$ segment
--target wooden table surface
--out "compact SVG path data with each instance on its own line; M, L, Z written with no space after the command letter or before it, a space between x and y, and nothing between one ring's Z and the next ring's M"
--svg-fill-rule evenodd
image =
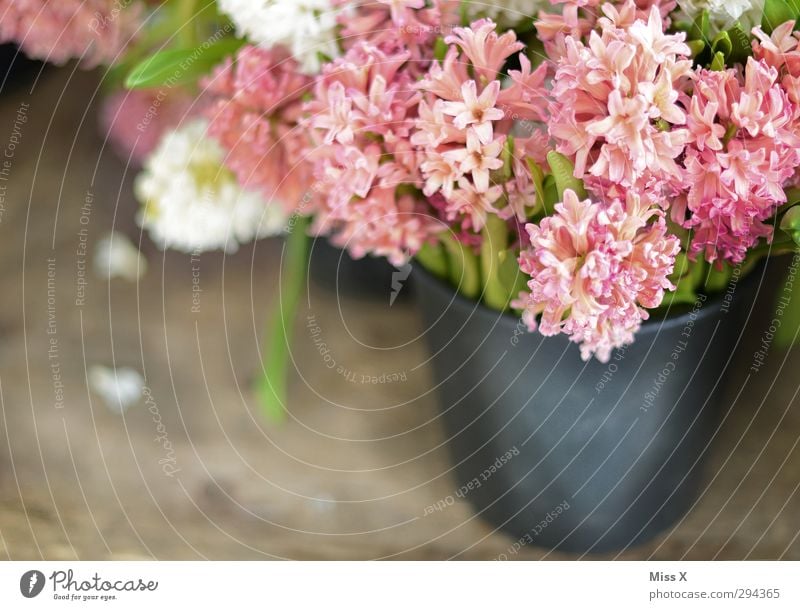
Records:
M486 525L462 501L426 517L423 509L455 491L423 344L418 339L420 322L411 304L399 300L388 312L388 292L370 300L313 287L308 307L342 373L328 368L310 339L303 319L298 322L288 423L265 424L249 391L259 368L257 339L275 291L280 242L268 239L233 255L207 254L196 260L174 253L161 254L144 236L142 246L151 268L138 284L88 275L85 304L77 303L80 230L87 226L90 247L113 226L138 241L131 187L133 173L106 148L95 126L98 77L68 68L48 71L32 90L21 88L0 97L0 148L7 150L19 108L28 103L27 120L17 134L0 219L2 306L0 319L0 557L12 559L377 559L494 559L514 542ZM800 469L797 355L774 351L762 372L746 386L720 431L709 471L708 483L694 511L668 534L621 559L800 559ZM135 404L123 415L111 412L87 387L86 370L94 364L130 366L144 373L152 402ZM408 379L400 383L363 383L360 376L377 377L394 371ZM528 547L517 558L570 558ZM193 312L193 273L201 287L199 311ZM63 405L53 384L56 371L63 381ZM743 367L752 358L743 348Z

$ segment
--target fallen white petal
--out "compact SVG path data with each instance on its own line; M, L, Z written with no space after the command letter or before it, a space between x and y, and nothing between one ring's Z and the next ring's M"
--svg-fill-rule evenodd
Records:
M88 372L89 385L94 393L101 397L109 410L119 413L125 412L129 408L140 400L144 383L142 375L133 368L121 368L115 369L100 365L92 365Z
M147 269L147 261L135 245L122 233L113 231L100 239L95 249L94 256L94 269L96 274L104 279L122 278L132 282L140 279Z

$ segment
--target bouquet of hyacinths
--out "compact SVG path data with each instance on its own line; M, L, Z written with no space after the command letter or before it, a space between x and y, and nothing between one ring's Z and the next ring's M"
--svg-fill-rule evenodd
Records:
M226 248L269 234L287 233L280 307L270 329L262 397L273 413L282 412L291 312L301 290L308 235L323 235L355 257L379 256L399 265L412 258L467 296L496 310L517 312L532 332L569 335L586 359L608 360L612 351L631 343L650 310L694 303L697 292L719 291L763 256L794 251L800 241L800 4L795 0L482 0L218 0L171 0L159 6L130 2L120 9L125 17L99 19L91 46L73 38L88 17L83 3L1 2L3 37L20 39L35 55L61 59L69 52L91 62L109 59L129 91L115 94L106 115L112 138L144 166L136 191L143 205L139 221L162 246L187 250ZM132 133L131 120L146 121L147 129ZM55 27L69 35L62 45L51 34ZM111 2L94 0L97 11L111 11ZM25 23L42 35L26 35Z

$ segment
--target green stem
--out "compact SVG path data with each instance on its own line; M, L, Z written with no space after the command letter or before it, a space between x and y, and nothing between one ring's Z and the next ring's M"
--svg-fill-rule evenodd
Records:
M690 50L692 57L696 57L706 49L706 42L701 40L691 40L686 43Z
M797 245L791 237L782 239L776 239L771 243L763 243L751 249L748 253L748 261L752 258L755 262L764 256L777 256L795 251Z
M545 175L541 167L532 159L528 158L526 160L535 189L536 195L536 201L532 209L528 211L530 216L537 214L540 210L544 209L545 205L546 197L544 185Z
M782 210L785 207L791 207L799 202L800 202L800 188L794 187L785 190L786 195L787 199L787 203L782 206Z
M462 294L468 298L475 299L479 297L481 288L480 269L478 258L472 250L448 234L442 234L441 239L448 255L451 282L457 286Z
M705 283L705 291L709 294L714 294L723 292L728 285L733 274L733 269L729 263L723 263L722 269L718 269L716 265L710 265L707 271Z
M733 123L728 126L724 135L723 140L723 144L726 148L728 144L737 134L738 132L738 127Z
M502 311L507 308L509 301L509 294L500 278L500 255L508 248L508 230L506 222L494 214L490 214L482 231L481 258L481 266L485 304L491 308Z
M281 421L285 419L286 413L285 409L287 394L290 354L295 318L305 284L309 253L309 240L307 229L311 220L306 217L295 217L296 222L287 236L285 245L277 297L267 324L265 336L262 343L265 347L263 374L256 388L257 395L266 416L273 421Z
M425 243L416 255L417 261L428 271L441 279L448 278L448 267L447 254L441 244L431 244Z
M178 37L181 48L194 48L197 44L197 25L195 20L196 14L196 7L198 0L179 0L176 12L176 16L178 31Z
M690 262L682 252L679 260L676 264L676 272L671 279L676 284L676 290L666 294L660 308L667 308L684 304L690 304L696 302L698 289L702 286L706 278L707 264L703 257L694 262Z

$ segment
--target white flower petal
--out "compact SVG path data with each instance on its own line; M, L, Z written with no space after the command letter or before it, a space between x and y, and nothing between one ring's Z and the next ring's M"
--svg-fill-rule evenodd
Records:
M683 14L678 19L692 21L704 10L708 10L711 23L718 31L730 27L737 21L741 22L745 31L749 32L752 27L761 23L764 5L764 0L678 0L678 4Z
M319 57L320 53L329 57L337 57L339 53L337 41L337 16L347 10L347 6L332 8L330 0L219 0L220 9L229 16L236 26L238 34L249 38L253 43L268 48L281 44L288 48L300 64L304 72L311 74L318 73L321 66Z
M93 262L96 275L104 279L109 279L119 278L134 282L141 278L147 270L147 261L135 245L122 233L112 231L100 239L95 248Z
M142 375L133 368L121 368L115 369L100 365L94 365L89 368L88 375L89 384L92 391L100 397L109 410L119 413L123 413L129 408L140 401L144 382Z

